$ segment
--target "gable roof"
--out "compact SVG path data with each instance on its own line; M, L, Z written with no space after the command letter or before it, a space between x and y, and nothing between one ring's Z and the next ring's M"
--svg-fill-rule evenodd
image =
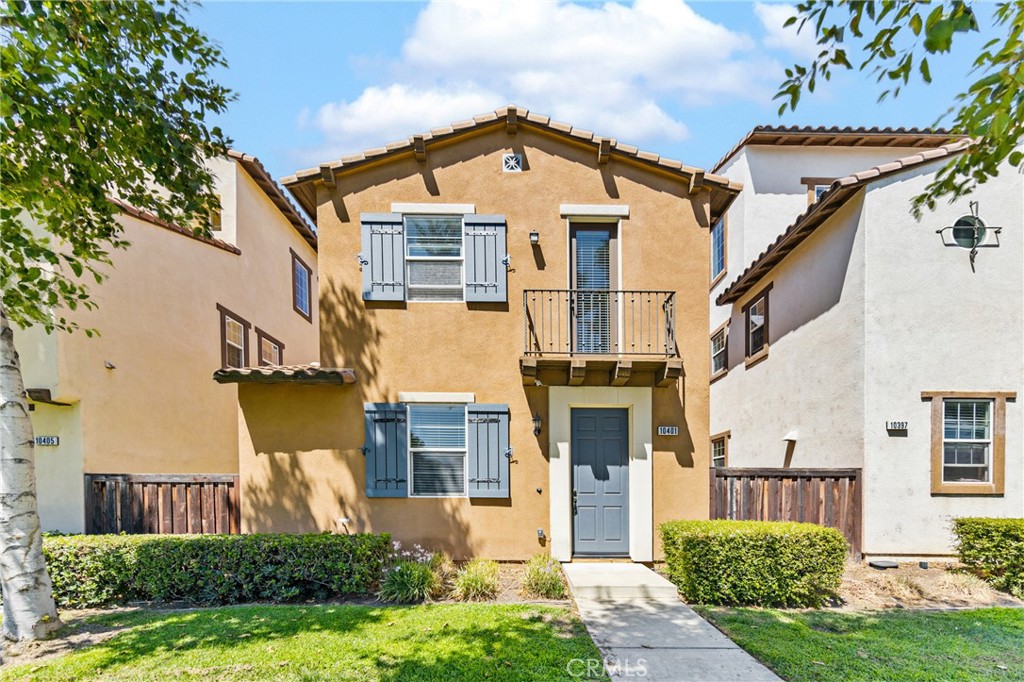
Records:
M406 154L422 154L433 144L487 128L506 126L511 132L518 126L532 127L592 146L602 159L613 155L678 175L689 182L691 194L706 186L712 194L711 211L713 217L720 216L742 188L741 184L723 177L707 173L702 169L685 165L678 161L619 142L615 138L601 137L588 130L580 129L513 105L483 114L379 147L365 150L313 168L301 170L280 180L289 190L310 217L315 217L316 201L312 183L321 180L332 182L336 172L357 168L390 157Z
M258 158L235 150L228 150L228 157L237 160L241 166L308 244L316 251L318 247L316 233L290 201L284 191L274 180L266 170ZM314 214L309 214L312 219Z
M716 299L717 306L735 302L754 287L833 214L843 206L845 202L867 184L930 163L951 157L963 152L973 143L968 139L961 140L887 163L835 180L828 189L743 271Z
M932 148L965 138L942 128L905 128L799 126L756 126L749 132L713 166L711 173L716 173L744 147L752 145L790 146L887 147Z

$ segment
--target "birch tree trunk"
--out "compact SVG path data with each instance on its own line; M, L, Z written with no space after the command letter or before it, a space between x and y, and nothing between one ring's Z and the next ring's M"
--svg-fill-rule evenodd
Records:
M42 550L41 530L37 504L33 433L18 355L14 346L13 330L9 323L4 306L0 302L0 582L3 600L2 637L14 641L44 638L62 625L58 617Z

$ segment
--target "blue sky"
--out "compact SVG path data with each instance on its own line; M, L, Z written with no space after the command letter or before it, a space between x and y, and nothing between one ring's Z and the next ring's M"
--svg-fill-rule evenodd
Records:
M752 127L759 124L929 126L967 85L971 56L990 35L983 31L958 43L956 53L931 60L934 84L910 86L898 100L876 104L879 87L865 72L844 73L801 102L797 112L778 117L772 97L787 65L808 61L815 47L809 37L781 27L790 6L748 2L683 2L679 0L640 0L632 4L544 2L375 3L309 2L209 2L193 11L192 21L221 46L231 66L219 78L239 94L227 113L216 120L245 152L259 156L276 177L512 103L693 165L709 167Z

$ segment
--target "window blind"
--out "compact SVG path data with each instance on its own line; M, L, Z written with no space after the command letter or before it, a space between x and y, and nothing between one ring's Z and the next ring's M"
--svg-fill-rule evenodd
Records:
M575 235L576 309L576 332L578 351L588 353L610 353L611 317L610 283L610 250L611 236L609 231L599 230L579 230Z

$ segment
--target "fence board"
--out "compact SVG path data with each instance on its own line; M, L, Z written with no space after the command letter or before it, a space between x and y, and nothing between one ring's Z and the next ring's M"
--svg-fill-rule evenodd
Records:
M834 527L841 531L849 542L852 556L858 560L861 556L862 499L861 469L812 469L711 468L711 519L801 521Z
M85 474L86 533L104 533L239 533L238 475L179 475L119 474Z

